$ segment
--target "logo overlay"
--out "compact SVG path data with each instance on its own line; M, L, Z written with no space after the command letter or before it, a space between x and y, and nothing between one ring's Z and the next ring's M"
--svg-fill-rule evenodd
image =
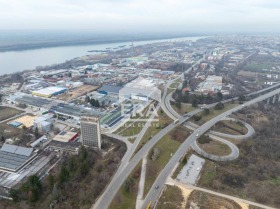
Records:
M159 107L158 105L161 101L161 91L156 87L156 83L152 80L146 79L139 77L133 81L128 84L119 91L119 98L121 106L121 116L125 122L130 122L129 127L135 127L154 126L159 127L158 121L158 111Z

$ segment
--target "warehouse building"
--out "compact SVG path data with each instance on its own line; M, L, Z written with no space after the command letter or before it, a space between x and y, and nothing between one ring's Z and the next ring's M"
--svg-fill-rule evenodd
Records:
M48 145L48 150L59 152L64 152L74 154L78 154L80 146L81 146L81 143L73 141L68 143L60 142L61 141L56 141L52 140Z
M107 84L103 85L102 86L102 87L98 89L98 93L106 95L118 95L120 90L122 89L122 86L110 85L105 85Z
M10 95L7 99L9 103L20 104L25 104L30 107L32 108L36 108L47 111L47 109L43 108L50 105L51 101L48 100L43 98L37 97L36 97L29 95L21 93L17 93L13 95Z
M38 146L44 142L48 140L48 139L44 134L43 136L39 138L30 144L31 147L33 148L37 146Z
M51 87L44 88L36 91L31 92L33 93L31 94L37 96L41 97L45 97L47 98L58 95L67 91L68 89L63 87L53 86Z
M73 141L77 138L78 134L77 132L73 132L67 131L69 132L63 131L61 132L52 139L55 141L64 142L64 143Z
M103 115L104 113L98 111L93 109L94 108L87 108L82 106L60 103L56 106L52 106L49 110L49 112L51 112L57 114L57 115L60 120L64 120L71 119L79 120L82 115L93 115L98 117Z
M152 100L160 101L161 99L161 91L157 88L157 84L155 80L151 79L146 79L142 77L138 77L138 78L125 85L119 92L119 99L122 101L126 99L135 99L143 101Z
M54 121L53 115L51 114L48 114L44 115L40 117L36 117L34 121L34 126L36 129L37 127L39 131L45 132L49 132L51 129L51 127Z
M112 127L120 122L120 121L128 116L130 116L130 114L133 110L134 106L133 105L130 101L126 101L124 104L126 108L125 114L122 114L122 108L120 107L118 107L110 112L109 112L102 117L100 119L100 123L103 129L104 128Z
M13 127L16 128L17 128L23 125L22 124L22 123L15 121L13 121L9 123L7 124Z
M208 76L205 81L201 82L199 85L197 90L196 91L204 94L213 93L215 93L222 90L222 76L217 76L211 75L213 76Z
M25 166L29 162L36 157L36 153L32 154L33 152L33 148L29 148L13 145L7 144L3 144L3 145L0 150L0 169L5 171L14 172L18 171L20 169Z

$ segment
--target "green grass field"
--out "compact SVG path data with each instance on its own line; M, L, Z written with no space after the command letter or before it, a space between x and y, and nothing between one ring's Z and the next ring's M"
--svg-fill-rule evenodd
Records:
M175 209L182 208L182 206L181 205L184 199L182 193L181 189L176 186L171 186L167 185L166 188L160 198L158 202L157 207L159 209Z
M171 123L172 123L172 119L171 119L160 109L158 112L158 117L156 117L154 118L159 120L155 122L152 122L150 127L147 130L140 142L137 148L136 149L134 154L138 152L151 138L164 128Z
M270 69L274 66L273 63L265 62L266 63L260 62L262 63L255 61L251 61L253 62L249 62L245 67L246 70L253 71L259 71L265 69L269 70Z
M227 155L231 153L231 150L228 145L225 144L215 140L211 140L211 142L203 144L198 143L198 146L209 154L211 154L219 156L223 156Z
M200 113L202 117L202 119L198 121L194 121L196 124L201 125L208 121L225 112L239 105L240 104L235 104L227 103L222 110L216 110L213 108L210 109L210 113L208 115L204 115L204 113Z
M169 88L173 88L173 89L178 87L181 83L176 81L177 82L173 82L169 87Z
M225 120L223 121L219 121L212 129L212 130L217 131L223 133L235 135L239 135L241 134L245 135L248 131L246 127L243 125L234 121L229 120Z
M170 159L173 154L174 154L181 144L180 143L176 141L171 139L170 136L167 135L161 139L154 147L154 148L158 148L160 151L159 157L155 160L154 161L149 158L149 156L148 155L147 167L145 184L144 193L146 195L150 189L154 182L156 178L167 163Z
M139 134L142 129L144 126L146 122L142 120L144 120L150 117L146 115L148 108L145 108L142 112L143 115L138 114L134 117L132 117L130 121L127 122L117 130L113 133L123 136L133 136ZM139 120L139 121L136 120L140 119Z
M131 190L129 191L126 190L124 184L122 186L115 197L110 205L109 209L130 209L135 208L136 204L136 202L138 187L140 179L141 169L142 161L139 162L139 163L129 176L128 178L132 179L133 181L132 185L131 186Z
M123 136L133 136L139 134L139 133L142 129L145 124L145 122L141 122L133 121L132 122L128 122L126 123L116 131L115 132L115 133L120 135Z
M175 106L177 105L171 105L174 110L178 113L182 115L186 113L190 112L196 109L197 109L197 107L193 107L191 104L187 104L181 103L181 107L180 109Z
M215 163L214 163L210 161L206 160L206 162L203 167L202 170L198 185L203 186L201 187L209 186L217 174L216 173L216 167Z
M269 181L274 185L280 185L280 176L278 176L273 178Z
M176 179L177 176L185 165L187 164L189 157L193 154L195 154L195 151L191 149L189 149L188 151L187 149L185 156L182 158L181 158L179 162L180 162L180 163L172 175L172 178L175 179Z

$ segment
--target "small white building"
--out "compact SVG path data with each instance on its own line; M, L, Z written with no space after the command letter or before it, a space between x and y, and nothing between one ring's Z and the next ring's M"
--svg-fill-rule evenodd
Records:
M34 126L36 129L37 127L39 131L44 132L49 132L51 129L52 124L54 121L53 115L52 114L48 114L43 116L37 117L35 118L34 122Z
M39 138L30 144L31 147L33 148L48 140L48 139L44 134L43 136Z

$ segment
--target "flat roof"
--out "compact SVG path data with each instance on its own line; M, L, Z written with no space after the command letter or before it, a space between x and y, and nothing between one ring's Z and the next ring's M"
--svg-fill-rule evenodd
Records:
M53 114L48 114L41 116L37 116L34 120L35 123L37 123L48 120L49 119L53 118Z
M148 79L146 79L142 77L139 77L134 80L126 84L125 87L131 88L136 89L134 88L141 89L145 89L156 88L154 80Z
M13 153L26 156L30 156L33 150L33 148L28 148L15 145L5 144L4 143L0 150L3 151L11 153Z
M68 89L64 87L53 86L45 88L35 91L31 92L33 93L45 95L53 95L55 93L65 90L66 90Z
M205 81L201 82L198 87L199 87L198 91L205 92L221 90L222 88L222 76L208 76Z
M0 152L0 168L12 171L15 171L25 164L28 161L32 158L31 153L32 155L33 149L34 148L28 148L14 145L6 144L5 144L1 147Z
M38 107L42 107L43 106L48 105L52 102L51 101L39 97L35 97L27 95L22 95L24 96L16 96L15 99L16 102L22 103Z
M18 127L22 125L22 123L15 121L13 121L8 124L16 127Z
M94 108L87 109L81 106L67 104L61 103L60 102L57 106L53 106L48 110L54 112L58 114L62 114L72 116L77 116L79 117L83 115L92 115L97 117L105 114L103 113L98 111L93 109Z
M61 132L53 138L54 141L65 142L69 142L71 139L77 135L77 132L70 132L63 131Z
M118 94L119 92L122 88L122 86L110 85L105 85L107 84L103 85L102 86L102 87L97 90L100 91L104 91L112 93L114 93Z
M20 123L28 128L33 126L34 124L35 116L25 115L23 116L18 118L13 121L15 121Z
M81 145L81 143L73 141L71 142L66 143L58 141L56 141L52 140L48 145L49 145L49 147L61 149L72 151L75 151L73 152L77 151L77 147L78 149Z
M122 99L128 96L140 94L144 95L152 99L159 101L161 100L161 92L157 87L155 81L150 79L146 79L142 77L138 77L138 78L125 85L120 91L120 98Z

